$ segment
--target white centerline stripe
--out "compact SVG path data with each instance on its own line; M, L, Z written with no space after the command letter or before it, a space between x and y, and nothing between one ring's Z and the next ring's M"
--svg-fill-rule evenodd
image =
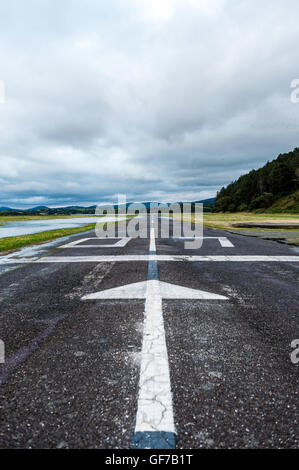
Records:
M162 298L160 290L160 283L157 278L147 283L145 307L145 321L144 325L139 390L138 407L136 421L135 433L142 432L155 432L160 431L164 432L175 433L172 402L168 356L165 335L162 305ZM152 226L150 236L150 249L151 253L156 253L155 236L155 230ZM153 270L158 278L158 270L156 265ZM149 266L149 276L152 271Z
M155 231L154 227L151 228L150 237L150 247L149 249L150 253L154 254L155 253L156 255L156 246L155 235Z
M147 287L145 307L145 322L143 336L142 355L139 388L138 408L137 412L135 432L158 431L175 433L172 404L172 398L170 380L168 357L165 335L162 308L162 301L160 290L159 281L148 282Z

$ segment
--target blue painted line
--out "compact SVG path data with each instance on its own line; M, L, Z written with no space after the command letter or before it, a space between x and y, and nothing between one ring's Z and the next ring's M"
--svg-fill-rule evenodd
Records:
M159 431L151 432L148 431L144 432L138 432L133 435L131 442L131 448L134 449L175 449L176 447L177 438L176 434L169 432L165 432Z
M158 264L157 261L149 261L148 266L148 280L159 280Z

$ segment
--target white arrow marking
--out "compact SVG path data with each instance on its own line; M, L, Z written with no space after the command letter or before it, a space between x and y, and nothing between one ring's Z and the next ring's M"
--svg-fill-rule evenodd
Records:
M145 299L146 293L147 281L137 283L123 286L102 291L87 295L82 298L82 300L111 299Z
M151 228L149 251L151 255L148 259L149 263L148 280L102 291L84 296L82 300L127 299L145 299L145 315L142 350L138 405L135 433L152 432L166 432L175 435L169 367L168 355L165 336L162 305L162 299L175 299L228 300L228 297L163 282L158 279L158 271L156 255L155 230Z
M155 280L149 280L106 290L87 295L81 299L86 300L120 299L145 299L146 297L147 289L155 290L159 289L160 295L162 299L189 299L212 300L228 300L228 298L221 295L184 287Z

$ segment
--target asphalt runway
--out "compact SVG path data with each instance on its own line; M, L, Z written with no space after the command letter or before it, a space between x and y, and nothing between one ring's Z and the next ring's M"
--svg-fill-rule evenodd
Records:
M299 338L298 297L299 255L290 247L273 242L205 228L203 244L199 249L184 249L185 240L178 238L160 238L158 228L148 219L148 237L144 239L128 239L123 225L115 239L105 240L97 239L94 233L77 235L58 247L50 248L44 257L29 261L11 262L9 270L0 276L0 339L5 343L5 363L0 366L0 448L82 448L105 449L166 448L190 449L209 448L298 448L298 365L291 362L292 340Z

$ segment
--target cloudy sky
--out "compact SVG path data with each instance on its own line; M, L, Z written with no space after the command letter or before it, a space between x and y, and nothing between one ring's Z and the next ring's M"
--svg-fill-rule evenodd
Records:
M0 80L5 81L6 101L0 107L0 206L18 207L90 204L115 200L118 193L126 194L129 200L196 200L214 196L217 190L250 169L256 168L299 145L299 104L293 104L290 99L292 79L299 78L299 0L0 0Z

